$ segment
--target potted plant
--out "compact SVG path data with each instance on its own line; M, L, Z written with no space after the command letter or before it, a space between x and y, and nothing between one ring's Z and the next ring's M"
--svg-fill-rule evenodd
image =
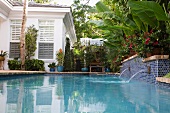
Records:
M50 72L55 72L56 63L54 62L51 63L47 66L50 68Z
M64 68L63 64L64 58L64 54L61 48L60 48L58 52L56 54L56 59L58 63L57 66L57 70L58 72L62 72Z
M5 53L2 49L0 55L0 61L4 61L5 59L5 57L7 54L6 50Z

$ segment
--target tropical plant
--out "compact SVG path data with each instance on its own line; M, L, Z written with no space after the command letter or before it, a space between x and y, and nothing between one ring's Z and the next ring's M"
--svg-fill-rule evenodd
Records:
M60 47L59 51L57 51L56 55L56 59L58 63L57 66L63 66L64 56L64 54L61 48Z
M166 11L164 11L160 4L155 2L156 1L129 1L128 4L131 9L132 13L132 15L134 15L138 17L141 21L153 27L158 27L160 25L159 22L160 21L167 21L170 19L167 16Z
M5 51L1 50L0 55L2 57L8 56L6 55L8 54L7 51Z
M20 70L21 68L21 61L15 60L8 60L8 66L10 70Z
M143 33L140 33L142 37L142 35L149 31L153 31L153 33L146 39L146 43L144 45L144 50L152 50L156 48L158 48L162 50L162 54L169 54L169 50L168 52L170 45L169 41L170 37L169 35L170 33L168 32L169 20L170 20L168 16L168 1L164 0L160 0L159 2L151 1L129 1L128 4L131 10L133 17L134 21L137 17L136 23L139 23L136 25L140 25L141 22L148 26L147 29L147 31ZM161 54L160 52L159 54ZM144 54L144 51L143 52Z
M49 66L47 67L51 68L55 68L56 67L56 63L54 62L51 63L47 65Z
M90 62L91 64L95 59L95 54L92 50L93 45L87 44L89 45L85 46L84 53L83 51L84 55L84 58L83 56L84 60L84 67L86 67L90 66Z
M129 14L129 10L127 7L127 2L122 2L116 1L118 2L113 2L111 5L115 7L111 7L113 9L109 9L110 7L108 7L104 4L102 2L98 2L96 5L96 7L98 11L97 17L102 21L102 24L98 24L97 30L98 29L100 29L100 33L102 33L99 37L104 39L104 43L107 47L111 48L116 52L114 52L110 54L115 54L113 58L113 59L122 58L124 51L127 55L128 53L129 45L127 45L126 38L128 36L133 34L134 32L139 30L135 23L131 18L131 15Z
M77 59L82 59L83 55L83 52L85 48L85 46L83 46L82 47L81 42L77 41L79 42L76 42L72 45L74 46L73 50L74 58Z
M73 12L72 10L73 15L74 23L76 31L77 40L80 40L80 38L87 37L91 37L92 34L91 25L88 21L89 20L88 17L88 13L91 9L92 7L88 5L89 0L74 0L74 2L72 5ZM84 4L83 5L82 1L85 2L83 1L88 1Z
M145 56L145 53L148 52L152 51L153 49L160 46L164 53L168 53L170 43L169 42L169 35L168 26L170 25L168 21L169 21L167 10L168 2L163 0L158 1L160 2L150 1L143 0L143 1L121 0L117 1L111 0L112 1L106 0L102 0L105 4L101 3L103 2L98 2L96 5L98 12L96 15L100 21L96 24L98 25L97 30L101 32L97 36L105 39L104 42L108 47L113 49L115 52L111 53L114 57L112 58L118 59L114 61L120 61L122 58L131 53L130 51L134 51L139 53L140 56ZM144 38L145 34L151 32L149 31L154 31L147 37L149 38Z
M31 59L29 60L28 58L25 62L25 70L34 71L44 71L45 69L44 65L44 61L42 60L35 59Z
M36 42L38 34L38 31L34 26L33 24L32 26L28 27L26 32L25 43L25 57L26 59L30 59L32 55L33 57L35 54L35 50L38 48L36 47L37 43Z

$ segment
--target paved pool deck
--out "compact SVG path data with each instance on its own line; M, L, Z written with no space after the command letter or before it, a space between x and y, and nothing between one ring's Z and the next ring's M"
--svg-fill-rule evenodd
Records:
M16 75L21 74L19 75L24 74L24 75L31 74L78 74L82 75L87 74L93 74L100 75L107 74L111 75L115 74L113 75L118 74L120 73L105 72L53 72L39 71L29 71L15 70L0 70L0 75Z

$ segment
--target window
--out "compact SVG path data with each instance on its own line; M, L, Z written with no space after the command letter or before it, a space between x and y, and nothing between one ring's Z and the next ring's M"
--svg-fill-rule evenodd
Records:
M50 20L40 20L39 23L39 31L40 35L39 33L40 37L40 40L39 41L43 42L47 42L54 41L54 21Z
M19 43L20 44L19 42L11 42L10 45L10 50L9 57L12 58L19 58L20 56L20 50L19 45L20 47Z
M20 51L19 46L20 42L19 44L20 40L21 26L22 21L20 20L11 20L10 27L10 34L11 38L10 47L9 57L12 58L16 58L20 57Z
M54 42L54 20L39 20L39 42L38 57L40 59L53 59L54 44L53 40Z
M18 41L20 40L21 26L21 20L11 20L11 40Z
M53 59L53 48L54 44L52 43L39 43L39 48L38 52L39 50L38 58L41 59Z

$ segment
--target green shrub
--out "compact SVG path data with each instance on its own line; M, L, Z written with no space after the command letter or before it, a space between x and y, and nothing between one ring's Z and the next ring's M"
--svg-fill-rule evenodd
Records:
M21 61L15 60L8 60L8 66L10 70L20 70L21 68Z
M170 73L168 73L163 77L170 78Z
M64 62L63 67L64 65L64 71L67 71L65 72L70 71L71 71L71 53L70 46L70 42L69 38L66 38L66 44L65 49Z
M27 28L27 30L25 36L25 51L26 49L25 54L26 59L30 59L32 55L33 57L35 54L35 50L37 49L36 44L37 37L38 35L38 31L35 27L34 25L30 26Z
M44 71L45 70L44 65L44 61L36 59L34 59L28 60L28 58L25 62L25 70L34 71Z

